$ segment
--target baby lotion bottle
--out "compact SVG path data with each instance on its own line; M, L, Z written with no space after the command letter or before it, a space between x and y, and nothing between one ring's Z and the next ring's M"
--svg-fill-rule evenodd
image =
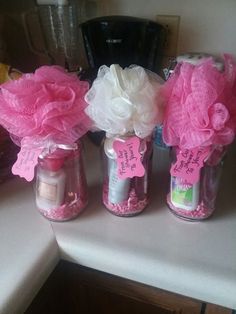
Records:
M62 159L46 157L44 158L41 156L39 159L39 164L37 170L36 195L36 201L37 207L41 210L50 212L53 209L60 207L64 203L66 175L63 166L64 160Z

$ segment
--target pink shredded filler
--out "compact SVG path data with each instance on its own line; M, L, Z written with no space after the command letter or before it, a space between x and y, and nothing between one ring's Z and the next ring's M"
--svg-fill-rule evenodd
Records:
M135 191L135 189L131 189L129 193L129 197L128 200L121 203L111 203L108 198L108 179L104 181L103 196L103 202L107 209L112 213L118 216L134 216L142 212L149 202L147 195L142 199L140 200L137 195Z
M85 114L84 109L88 106L84 100L84 95L88 90L89 86L87 82L80 81L76 75L67 73L64 69L58 66L42 66L32 74L25 74L18 80L7 82L1 85L0 100L0 124L14 137L21 139L21 146L25 145L34 146L42 146L46 143L51 142L69 144L73 143L79 138L87 132L91 124L89 117Z
M170 199L170 195L168 193L167 197L167 201L168 205L173 213L178 215L179 216L188 220L202 220L206 219L213 213L214 209L214 208L207 207L204 203L205 202L200 202L196 209L192 211L188 211L174 206Z
M61 206L57 208L52 208L49 210L42 209L40 208L38 209L41 214L50 220L55 221L64 221L71 220L77 217L83 210L86 207L87 203L86 197L83 195L81 195L81 199L79 200L74 204L68 205L69 204L64 204Z

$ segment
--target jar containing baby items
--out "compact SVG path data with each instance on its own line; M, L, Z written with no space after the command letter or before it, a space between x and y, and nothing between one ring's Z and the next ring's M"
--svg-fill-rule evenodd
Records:
M51 153L42 153L39 157L36 174L36 202L38 209L42 215L51 220L56 221L63 221L75 218L84 208L87 204L88 200L87 189L87 185L85 177L83 163L81 153L81 145L76 143L73 145L58 145L56 149Z
M80 139L90 130L91 122L85 112L86 104L84 96L89 87L88 83L79 80L76 74L67 72L64 68L57 66L42 66L33 73L24 74L18 80L7 82L1 85L0 102L0 123L10 134L14 140L20 147L17 159L12 167L12 173L26 179L29 183L34 179L36 166L36 204L43 216L56 221L62 221L75 218L87 204L87 187L83 168L80 143Z
M104 169L103 196L103 202L107 209L112 213L119 216L133 216L142 212L149 202L149 187L151 167L152 147L151 137L140 139L136 136L118 136L120 137L106 138L104 142Z
M113 64L109 67L105 66L100 67L97 76L90 89L84 97L88 104L86 112L93 122L96 129L104 130L106 137L104 144L104 159L105 163L104 172L103 197L103 203L109 211L119 216L132 216L142 212L148 203L149 177L151 166L152 144L151 140L154 127L162 123L162 107L163 103L161 95L161 87L162 81L156 74L146 70L139 66L133 65L124 69L117 64Z
M232 143L235 137L235 97L233 87L235 83L236 73L236 64L230 55L224 55L224 61L217 62L214 58L207 56L189 56L186 60L186 55L178 63L172 75L165 84L166 106L166 112L163 127L163 137L166 144L172 147L172 163L170 171L170 192L167 197L167 202L172 212L179 217L189 220L202 220L207 218L214 212L216 199L218 190L223 161L228 145Z

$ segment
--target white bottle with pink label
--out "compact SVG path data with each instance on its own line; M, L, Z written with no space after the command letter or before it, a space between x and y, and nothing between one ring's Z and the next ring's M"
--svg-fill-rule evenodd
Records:
M74 146L68 145L58 145L58 148L54 152L40 155L36 175L36 204L41 214L50 220L59 221L66 221L75 218L84 208L87 204L88 200L87 185L83 165L81 153L81 149L79 144L74 144Z
M38 207L49 211L54 208L57 208L62 205L64 201L65 191L65 183L66 177L65 172L62 168L60 169L46 169L40 168L38 171L38 181L37 192L36 203Z

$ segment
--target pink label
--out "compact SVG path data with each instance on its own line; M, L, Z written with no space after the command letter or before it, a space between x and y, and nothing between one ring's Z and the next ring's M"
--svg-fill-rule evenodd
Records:
M18 175L23 178L24 178L28 181L32 181L34 177L34 169L38 162L38 157L40 154L42 150L42 148L38 149L27 149L23 147L22 147L19 153L16 161L12 168L12 172L14 175Z
M114 141L113 146L117 156L118 168L118 176L120 179L131 178L136 177L134 176L140 177L144 176L145 172L145 170L142 164L141 160L142 156L139 152L140 141L138 137L133 137L131 138L124 141L125 142L119 141Z
M200 174L200 170L203 166L203 164L210 152L210 148L208 147L205 147L201 148L197 148L189 150L187 149L180 150L178 154L177 155L177 159L176 163L172 165L170 172L172 176L181 178L186 180L188 183L193 184L199 181Z

